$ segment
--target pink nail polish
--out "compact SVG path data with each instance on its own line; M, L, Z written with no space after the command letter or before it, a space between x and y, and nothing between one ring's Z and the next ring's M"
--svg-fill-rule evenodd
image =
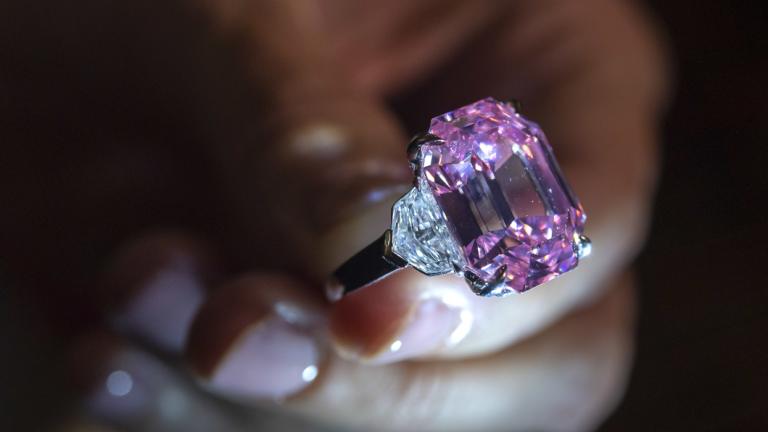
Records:
M212 374L209 384L211 390L236 399L281 399L299 392L313 382L317 376L320 357L319 347L314 335L277 314L272 314L263 320L245 329L222 359Z
M454 344L463 339L472 323L472 315L462 307L448 303L439 298L428 298L421 301L414 309L410 317L397 336L392 339L389 345L373 357L365 359L366 363L375 364L385 364L422 356L432 353L440 349Z
M134 334L163 349L174 352L181 351L194 316L203 301L205 289L201 277L195 270L193 263L182 260L178 260L170 265L158 271L146 280L137 292L136 296L119 311L113 319L114 325L120 330Z

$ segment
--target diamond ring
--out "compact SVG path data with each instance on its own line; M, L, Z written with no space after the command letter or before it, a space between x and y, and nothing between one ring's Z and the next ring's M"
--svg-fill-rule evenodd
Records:
M586 214L565 180L540 127L520 114L518 104L487 98L431 119L428 132L415 136L408 147L408 157L415 173L414 187L393 205L391 226L382 236L350 258L335 271L326 288L329 298L336 300L353 291L364 287L396 271L409 266L429 276L453 273L464 278L476 295L500 297L529 290L575 268L580 260L591 253L591 242L583 233Z

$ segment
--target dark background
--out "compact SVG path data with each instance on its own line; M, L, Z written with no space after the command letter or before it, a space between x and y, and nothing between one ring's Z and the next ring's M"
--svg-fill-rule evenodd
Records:
M649 2L667 31L675 59L676 94L664 128L664 163L652 232L638 265L641 284L637 358L626 398L604 426L603 431L712 430L768 430L768 232L768 139L768 2L732 2L708 0L695 2L657 1Z

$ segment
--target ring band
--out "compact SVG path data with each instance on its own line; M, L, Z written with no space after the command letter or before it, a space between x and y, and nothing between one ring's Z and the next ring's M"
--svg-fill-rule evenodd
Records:
M408 156L414 172L414 187L393 205L391 228L340 266L326 284L326 293L333 302L351 292L369 285L405 267L412 267L428 276L452 273L464 278L476 295L500 297L529 290L575 268L580 260L591 253L591 242L583 233L586 216L581 205L564 179L551 148L539 126L521 115L518 104L487 98L434 118L427 133L418 134L408 146Z

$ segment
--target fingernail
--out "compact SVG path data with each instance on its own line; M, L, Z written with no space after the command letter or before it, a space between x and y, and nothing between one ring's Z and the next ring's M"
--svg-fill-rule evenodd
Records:
M209 389L235 399L282 399L301 391L314 381L318 373L320 354L318 343L314 335L309 331L291 320L289 316L282 316L278 313L272 313L264 319L245 328L214 369L208 381Z
M415 305L410 311L399 330L376 349L369 352L362 352L354 353L354 350L348 350L342 345L341 354L346 357L350 354L358 360L368 364L378 365L391 363L414 358L424 357L456 344L465 337L472 325L473 317L471 313L458 302L451 302L441 298L425 298Z
M112 319L114 325L118 330L135 335L154 345L173 352L180 352L183 346L194 315L202 303L205 291L202 279L196 271L193 263L181 257L163 268L158 269L142 282L142 286L138 287L134 297L116 311Z
M113 297L105 300L112 325L122 333L132 335L162 350L177 353L183 348L193 317L203 302L206 290L205 286L212 273L212 264L202 245L183 235L161 233L150 235L130 243L119 251L106 276L104 295Z
M412 313L398 335L393 338L388 346L384 346L380 352L366 360L372 364L385 364L426 355L453 344L463 338L463 328L471 324L469 317L462 308L451 305L437 298L429 298L422 301L413 308Z

